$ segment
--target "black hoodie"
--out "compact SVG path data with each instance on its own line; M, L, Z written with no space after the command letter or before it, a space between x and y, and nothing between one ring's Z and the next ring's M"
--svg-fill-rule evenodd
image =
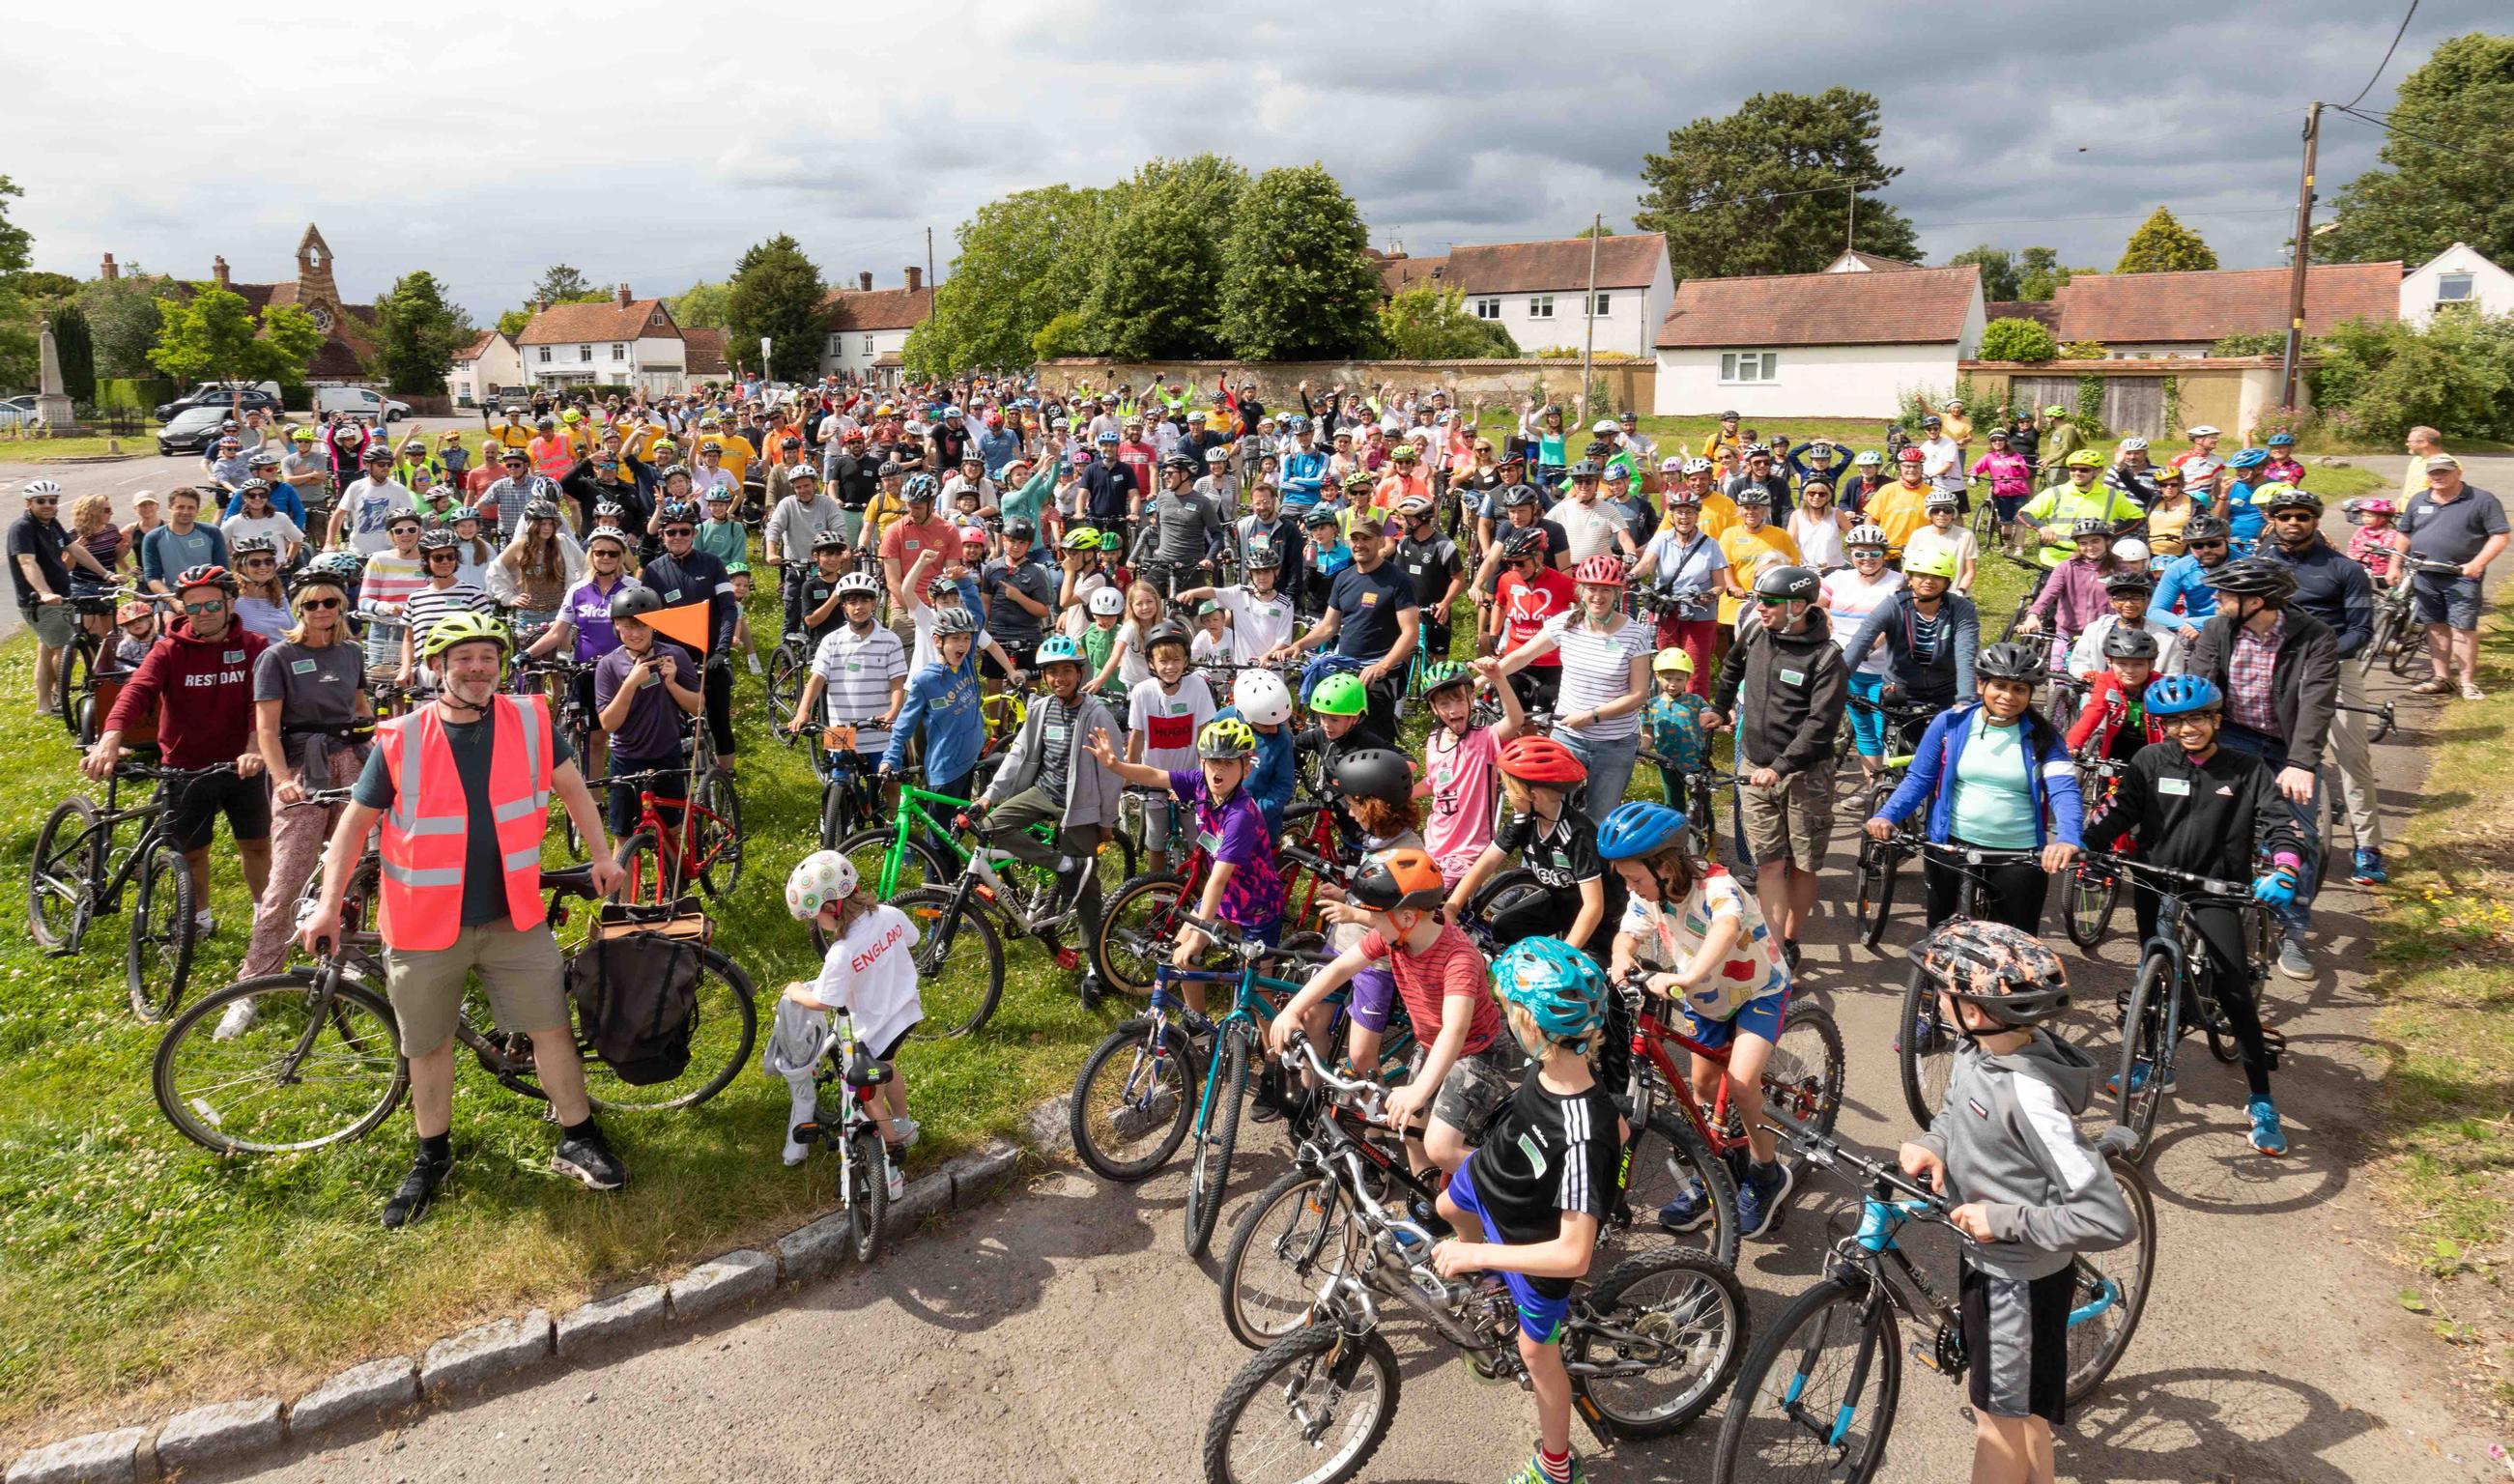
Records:
M1829 764L1845 704L1847 673L1824 611L1810 607L1804 626L1795 633L1779 633L1758 622L1739 635L1723 668L1713 707L1736 724L1747 765L1772 768L1784 778ZM1752 698L1743 714L1736 708L1741 688Z

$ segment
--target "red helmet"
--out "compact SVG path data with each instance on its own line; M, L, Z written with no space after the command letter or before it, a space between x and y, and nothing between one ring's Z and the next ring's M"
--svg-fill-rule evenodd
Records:
M1560 742L1546 736L1521 736L1504 744L1498 755L1498 767L1503 774L1531 782L1570 786L1584 782L1587 775L1585 766L1578 757Z
M1923 461L1924 455L1917 447L1906 447L1897 456L1898 461L1916 463Z
M1624 563L1616 556L1602 553L1591 557L1578 564L1572 575L1576 583L1589 583L1621 587L1627 584L1627 575Z

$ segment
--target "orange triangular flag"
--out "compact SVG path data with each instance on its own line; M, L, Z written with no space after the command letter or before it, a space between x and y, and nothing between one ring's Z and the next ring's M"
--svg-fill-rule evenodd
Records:
M645 622L661 635L694 650L703 655L709 651L710 639L710 601L702 600L657 610L645 616Z

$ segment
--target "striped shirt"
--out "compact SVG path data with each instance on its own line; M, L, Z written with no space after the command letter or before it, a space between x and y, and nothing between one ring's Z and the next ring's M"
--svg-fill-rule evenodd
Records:
M1558 717L1589 713L1633 694L1630 664L1634 657L1648 657L1655 649L1652 628L1617 615L1613 631L1603 633L1590 627L1575 612L1547 619L1542 631L1556 640L1561 661L1561 683L1556 711ZM1611 742L1638 735L1641 719L1638 708L1621 715L1594 721L1584 726L1562 728L1589 742Z
M875 754L889 746L890 729L862 725L888 712L892 681L904 681L908 673L906 650L896 633L877 623L862 636L844 623L823 638L813 660L812 672L825 682L825 716L830 724L858 723L857 750Z
M403 612L411 633L414 657L419 654L430 629L445 619L463 613L495 616L496 604L485 591L475 585L458 581L447 587L425 586L410 595Z

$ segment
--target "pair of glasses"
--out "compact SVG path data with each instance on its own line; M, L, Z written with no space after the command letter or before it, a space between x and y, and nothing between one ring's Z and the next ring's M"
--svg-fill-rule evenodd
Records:
M2210 550L2225 549L2228 543L2221 540L2187 541L2187 548L2194 550Z
M2274 521L2294 521L2313 522L2319 519L2317 512L2298 509L2270 512L2267 518Z
M305 598L300 600L298 606L301 612L326 611L339 609L345 606L345 599L335 598Z
M2194 712L2159 718L2159 724L2166 729L2180 730L2204 726L2213 727L2219 719L2216 712Z
M245 560L242 565L246 570L266 569L274 566L275 562L272 558L264 557L253 557Z
M685 538L694 538L695 532L695 527L682 526L669 528L663 531L662 535L669 540L676 537Z
M400 524L388 528L388 535L397 536L408 534L416 535L421 528L415 524Z
M57 498L49 497L31 497L25 502L30 506L55 507L59 502Z
M186 603L182 606L187 615L204 616L223 612L227 606L224 599L201 603Z

